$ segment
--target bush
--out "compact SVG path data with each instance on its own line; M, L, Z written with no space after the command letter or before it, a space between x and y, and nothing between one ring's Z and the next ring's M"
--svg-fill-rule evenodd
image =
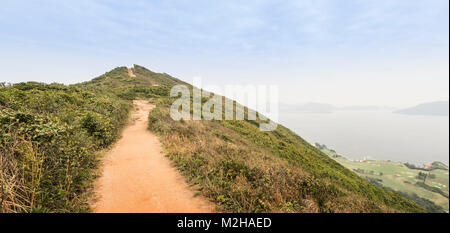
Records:
M113 93L109 93L102 89L92 88L91 84L83 87L77 86L66 86L58 84L22 83L0 89L0 194L1 212L84 212L89 210L86 192L91 186L97 164L97 151L111 145L117 138L119 129L126 123L129 110L132 106L130 102L122 99Z
M116 128L111 123L110 118L102 116L101 114L90 112L86 113L81 119L81 127L87 131L89 135L95 138L100 146L103 147L107 146L113 142L116 138L117 132Z

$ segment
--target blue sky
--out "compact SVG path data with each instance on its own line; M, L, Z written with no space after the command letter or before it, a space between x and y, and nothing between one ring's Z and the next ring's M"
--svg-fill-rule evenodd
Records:
M448 100L449 66L449 0L394 0L359 0L253 1L178 1L110 1L84 0L68 1L44 0L38 1L2 0L0 11L0 47L1 81L17 82L32 80L47 82L74 83L91 79L117 66L139 64L155 71L167 73L190 82L194 76L201 76L206 84L279 84L281 101L288 103L323 102L339 105L368 104L406 106L428 101Z

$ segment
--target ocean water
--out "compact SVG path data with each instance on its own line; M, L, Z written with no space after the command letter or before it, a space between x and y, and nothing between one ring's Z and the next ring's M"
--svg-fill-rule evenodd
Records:
M280 111L279 122L292 130L312 144L316 142L323 144L350 159L356 160L363 159L388 160L413 163L418 165L435 161L440 161L449 164L449 116L417 116L396 114L388 111L338 111L330 113L307 113L291 111Z

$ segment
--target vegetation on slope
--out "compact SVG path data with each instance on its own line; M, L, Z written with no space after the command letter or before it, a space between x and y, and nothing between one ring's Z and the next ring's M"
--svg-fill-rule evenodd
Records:
M250 121L175 121L170 118L168 106L169 100L159 100L157 107L149 115L149 129L160 135L169 156L190 182L197 185L202 194L216 202L222 211L233 212L409 212L424 211L414 203L391 191L375 187L332 160L286 128L279 126L277 130L270 132L259 131L258 125Z
M1 209L5 212L30 212L35 211L58 212L75 212L88 210L86 194L90 187L96 170L99 151L106 148L117 139L118 133L126 121L133 99L149 99L157 103L157 107L149 115L149 128L160 136L168 155L188 180L199 187L200 193L217 203L221 211L234 212L417 212L423 210L414 203L393 192L375 187L340 165L287 129L281 126L274 132L263 132L258 130L258 121L173 121L169 116L169 107L174 99L167 96L172 85L184 83L166 74L158 74L136 65L132 70L136 77L130 77L126 67L119 67L89 82L68 86L57 84L48 85L35 83L18 84L0 88L0 153Z
M3 212L42 212L53 211L62 212L83 211L87 208L83 204L85 196L81 195L88 186L88 182L93 178L91 169L95 167L96 161L95 151L105 148L117 138L119 128L123 125L127 117L130 104L115 97L99 91L95 92L84 91L77 87L68 87L57 84L23 83L0 89L0 154L0 164L1 168L0 181L1 208Z
M168 92L168 84L173 85L175 79L158 74L148 73L146 78L141 77L131 78L127 75L127 67L119 67L89 82L67 86L59 84L45 84L32 82L15 84L11 86L3 84L0 90L0 200L1 212L83 212L88 211L87 192L91 186L98 162L99 151L106 148L116 140L122 127L126 122L132 105L130 100L137 98L142 98L166 96ZM152 86L153 81L158 81L161 86Z
M323 152L333 159L347 168L352 170L357 174L371 183L377 186L390 190L394 190L404 196L414 201L424 208L431 212L444 212L448 211L449 205L448 197L449 187L448 166L439 162L434 162L425 168L415 166L411 164L391 161L378 161L372 160L356 161L352 161L336 153L336 151L330 149L323 145L316 143L316 146Z

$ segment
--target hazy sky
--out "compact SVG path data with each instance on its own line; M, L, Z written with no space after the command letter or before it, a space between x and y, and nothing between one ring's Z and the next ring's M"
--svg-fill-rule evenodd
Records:
M0 8L0 64L1 70L0 81L18 82L31 80L47 82L74 83L91 79L117 66L139 64L158 72L165 72L189 82L196 76L202 77L205 84L279 84L281 101L286 103L321 102L339 105L375 104L379 105L406 106L434 100L449 100L449 0L372 0L340 0L267 1L261 0L227 1L106 1L84 0L63 1L49 0L34 1L14 0L2 0Z

